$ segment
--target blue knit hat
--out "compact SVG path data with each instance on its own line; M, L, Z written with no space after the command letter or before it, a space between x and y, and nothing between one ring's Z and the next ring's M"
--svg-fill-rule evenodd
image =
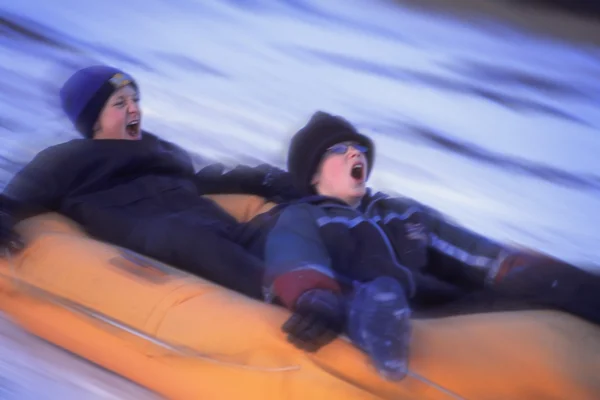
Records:
M64 111L79 132L84 136L88 138L93 138L93 128L98 118L101 111L109 97L118 89L127 85L131 85L138 91L137 83L130 76L115 68L103 65L87 67L78 71L67 80L60 91L61 104Z

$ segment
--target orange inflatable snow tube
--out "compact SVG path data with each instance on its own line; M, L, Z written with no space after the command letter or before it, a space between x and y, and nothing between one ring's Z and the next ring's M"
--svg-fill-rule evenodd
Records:
M372 369L366 357L342 338L313 354L304 353L288 343L279 328L288 315L285 310L253 300L145 257L90 239L68 220L51 213L24 221L19 228L28 241L27 249L14 258L0 261L0 308L29 331L59 346L171 399L312 399L379 399L410 400L467 399L480 400L537 399L564 399L591 400L600 398L600 328L570 315L546 311L508 312L414 321L409 375L401 383L382 380ZM211 197L239 220L244 220L273 206L253 196L222 195Z

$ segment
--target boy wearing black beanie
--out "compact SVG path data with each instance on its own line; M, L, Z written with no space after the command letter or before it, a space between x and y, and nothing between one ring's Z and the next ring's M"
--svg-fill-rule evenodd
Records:
M402 379L408 370L411 310L428 312L446 309L447 314L482 312L507 308L552 308L566 311L600 324L600 277L546 256L500 244L466 229L434 210L408 198L392 198L382 193L371 193L366 183L375 161L375 144L345 119L323 112L318 112L293 136L288 153L288 168L296 188L306 197L286 206L281 206L263 220L263 237L254 244L266 262L265 282L267 298L280 303L294 312L283 328L298 347L313 351L327 343L338 334L346 333L354 343L365 351L381 374L389 379Z

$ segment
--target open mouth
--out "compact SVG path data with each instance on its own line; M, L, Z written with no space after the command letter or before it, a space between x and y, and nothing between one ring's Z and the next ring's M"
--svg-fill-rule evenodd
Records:
M364 177L365 167L363 163L359 162L360 163L356 163L352 166L350 174L355 180L362 181L364 180Z
M134 137L138 137L140 128L140 124L139 120L135 120L130 122L129 122L126 127L126 131L129 136Z

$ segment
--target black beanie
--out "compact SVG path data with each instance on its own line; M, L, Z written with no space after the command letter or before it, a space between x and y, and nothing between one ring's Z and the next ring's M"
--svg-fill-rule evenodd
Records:
M311 118L308 123L293 136L288 151L287 166L296 186L303 195L316 194L311 183L323 156L329 147L341 142L352 141L368 148L366 155L368 167L367 172L367 179L371 172L375 155L375 146L371 139L359 133L353 125L341 117L318 111Z

